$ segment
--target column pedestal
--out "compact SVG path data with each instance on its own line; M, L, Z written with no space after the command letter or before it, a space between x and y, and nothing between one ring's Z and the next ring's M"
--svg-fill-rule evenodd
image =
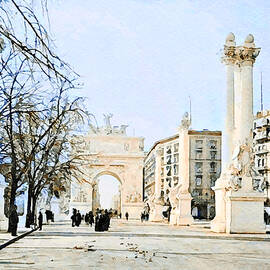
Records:
M151 220L149 219L150 221L159 222L163 220L163 218L162 211L164 206L159 204L155 204L155 209L154 207L153 214L151 216Z
M226 203L225 199L226 195L225 184L228 179L226 179L227 176L224 172L216 182L216 186L212 188L214 190L215 194L215 209L216 213L215 217L211 222L211 231L221 233L226 231Z
M194 220L191 214L191 202L192 198L189 192L187 193L181 193L179 197L179 213L177 221L177 225L190 225L192 224Z
M264 201L266 200L266 196L262 193L257 192L249 190L243 188L235 192L231 190L226 193L226 233L266 233L266 228L264 222ZM252 182L252 177L244 177L242 180L250 185Z

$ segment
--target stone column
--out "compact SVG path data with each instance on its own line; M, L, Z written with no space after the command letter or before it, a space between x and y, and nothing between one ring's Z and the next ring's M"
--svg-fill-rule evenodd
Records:
M226 169L231 159L233 150L233 146L234 120L234 69L235 57L234 59L235 51L235 37L233 33L230 33L226 39L226 43L224 47L224 58L223 56L222 61L226 66L226 110L225 131L222 135L222 168Z
M211 223L211 230L217 232L225 232L226 228L226 204L225 200L226 192L225 188L226 186L227 176L226 171L231 161L234 144L233 146L234 139L233 138L234 134L235 118L235 96L237 96L235 93L235 86L239 81L235 74L235 37L233 33L231 33L226 37L226 42L224 48L224 56L222 57L222 61L226 66L226 110L225 129L222 133L222 172L220 178L216 182L215 187L211 188L215 191L215 206L216 214L214 219Z
M179 215L177 219L177 225L189 225L193 223L193 218L191 214L191 202L192 198L189 192L190 179L189 178L189 161L190 147L188 131L190 124L189 116L187 112L182 121L179 131L179 175L181 187L177 196L179 201L178 205L178 209Z
M255 48L254 39L252 35L248 35L243 46L236 47L233 57L235 61L235 74L234 78L235 82L235 127L233 139L234 139L234 149L228 169L222 167L222 172L221 176L218 180L214 189L216 197L216 216L211 225L211 229L216 232L239 233L265 233L265 227L263 219L263 210L265 197L263 193L258 192L253 189L254 166L253 162L252 141L253 109L253 64L260 51L260 48ZM225 227L224 224L224 215L225 217ZM224 53L226 56L226 49Z
M154 208L152 216L150 218L151 221L161 221L163 220L162 211L164 202L161 199L161 170L162 164L161 160L162 154L162 150L163 149L160 148L156 149L155 162L155 191L154 204Z

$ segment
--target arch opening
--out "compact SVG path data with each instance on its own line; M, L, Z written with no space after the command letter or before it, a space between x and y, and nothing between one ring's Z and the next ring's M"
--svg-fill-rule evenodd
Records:
M118 216L121 212L121 183L118 177L110 173L102 173L96 177L96 180L98 184L98 198L95 198L98 200L99 208L104 209L110 210Z

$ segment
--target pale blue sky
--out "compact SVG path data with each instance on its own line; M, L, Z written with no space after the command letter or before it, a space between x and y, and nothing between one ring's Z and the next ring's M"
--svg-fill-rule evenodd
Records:
M262 48L254 68L254 111L259 110L260 72L263 71L264 97L265 108L270 109L270 96L269 92L270 78L270 1L228 0L224 1L196 0L169 0L163 1L141 0L63 0L57 4L51 0L50 9L52 30L59 53L82 77L84 88L77 94L88 97L87 106L89 111L95 114L100 124L102 124L103 113L114 113L112 121L113 125L130 124L128 131L131 136L135 128L135 135L145 137L145 145L148 150L154 141L175 134L183 113L189 108L188 96L192 97L193 129L206 129L221 130L223 125L223 116L225 81L225 70L220 61L221 50L227 35L231 31L235 33L238 45L242 44L248 33L254 34L256 45Z
M98 178L99 182L99 189L101 208L104 209L110 209L112 206L112 197L117 194L118 194L120 182L115 178L112 176L108 175L104 175Z

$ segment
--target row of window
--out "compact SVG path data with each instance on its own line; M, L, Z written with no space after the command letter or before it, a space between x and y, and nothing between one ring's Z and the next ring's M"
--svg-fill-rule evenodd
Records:
M195 173L199 174L203 172L202 171L203 163L201 162L196 162L195 165ZM210 172L216 172L217 167L217 163L215 162L211 162L210 165Z
M197 175L195 178L195 185L198 186L202 185L202 180L203 176L201 175ZM217 180L216 176L210 176L210 185L212 188L215 184L216 178Z
M210 140L208 145L210 149L217 149L217 141L215 140ZM202 149L203 147L203 140L197 140L195 141L196 149Z

